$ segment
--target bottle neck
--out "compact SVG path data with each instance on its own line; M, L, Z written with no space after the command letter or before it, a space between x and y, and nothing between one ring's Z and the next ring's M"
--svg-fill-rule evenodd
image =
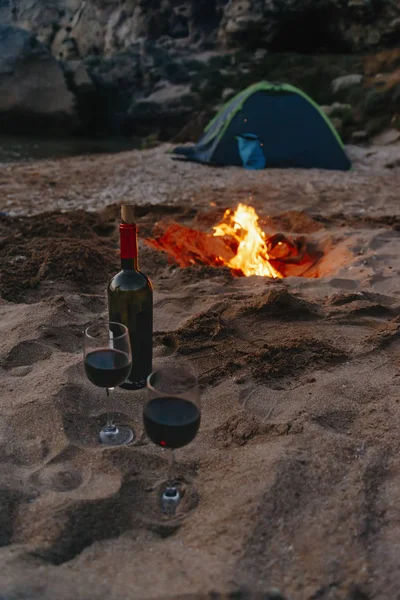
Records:
M135 224L130 224L120 223L120 246L121 268L123 270L138 270L138 253L137 232L137 228Z

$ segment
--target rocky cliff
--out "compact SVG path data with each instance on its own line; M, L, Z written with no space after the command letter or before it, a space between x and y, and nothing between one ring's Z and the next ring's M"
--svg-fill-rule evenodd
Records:
M59 64L46 47L36 39L33 34L25 30L0 24L0 129L5 129L8 123L12 123L12 128L21 132L35 128L59 126L59 131L65 128L70 129L76 126L76 118L74 106L74 96L69 90L62 70Z
M12 24L34 31L40 41L50 46L54 55L60 58L84 57L91 54L113 55L145 39L159 42L167 47L180 39L182 45L217 42L225 46L259 47L282 51L314 51L323 50L347 52L358 52L400 42L400 8L398 0L187 0L67 0L0 0L0 22Z
M105 131L143 134L154 133L170 138L196 113L198 128L219 103L244 85L261 78L288 80L300 86L322 103L349 100L340 92L331 93L330 80L349 74L358 76L349 87L358 88L365 79L364 67L359 54L400 45L400 2L393 0L118 0L0 0L0 23L28 30L49 50L62 66L69 88L76 95L75 109L85 132ZM309 60L299 57L299 53L312 55L312 69ZM287 58L288 53L297 53L297 57ZM345 59L340 58L343 53L350 55Z

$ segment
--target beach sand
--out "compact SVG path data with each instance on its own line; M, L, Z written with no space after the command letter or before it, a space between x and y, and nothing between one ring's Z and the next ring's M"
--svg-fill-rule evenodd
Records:
M0 172L4 209L10 216L0 216L0 249L2 265L0 316L1 395L0 448L0 597L9 600L116 600L122 598L265 598L270 590L286 599L364 600L397 598L400 584L400 453L400 238L398 147L351 149L355 169L347 173L296 170L249 172L239 169L212 169L170 160L163 147L145 152L3 165ZM198 373L202 394L202 421L198 436L190 445L177 451L177 470L186 493L173 519L160 513L157 494L166 474L166 457L143 433L142 408L145 391L115 390L114 413L134 427L137 441L127 447L103 449L96 437L105 417L104 394L85 378L82 359L83 329L106 311L105 282L118 268L118 202L136 202L140 237L141 268L153 279L155 291L154 367L187 362ZM302 234L326 250L317 278L292 277L276 280L258 277L235 277L228 269L199 266L181 269L144 242L158 222L172 221L208 232L238 201L252 204L268 226L286 234Z

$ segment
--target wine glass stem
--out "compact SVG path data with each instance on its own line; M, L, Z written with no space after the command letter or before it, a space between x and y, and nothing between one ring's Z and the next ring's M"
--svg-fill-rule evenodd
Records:
M175 459L175 455L173 449L169 448L167 449L168 457L168 485L175 488L174 483L174 477Z
M112 431L116 430L116 426L112 414L112 403L111 401L113 388L106 388L107 400L107 419L106 430L111 431Z

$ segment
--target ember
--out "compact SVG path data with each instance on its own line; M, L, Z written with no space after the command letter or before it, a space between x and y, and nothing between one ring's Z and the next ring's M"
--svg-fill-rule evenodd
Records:
M155 238L146 239L146 243L152 247L165 252L182 267L194 265L227 266L237 275L250 276L254 275L275 278L293 276L318 277L315 271L310 270L317 262L323 254L302 236L290 237L282 233L266 234L259 226L259 218L254 208L240 203L235 211L226 210L222 221L215 226L212 234L177 224L158 224Z

